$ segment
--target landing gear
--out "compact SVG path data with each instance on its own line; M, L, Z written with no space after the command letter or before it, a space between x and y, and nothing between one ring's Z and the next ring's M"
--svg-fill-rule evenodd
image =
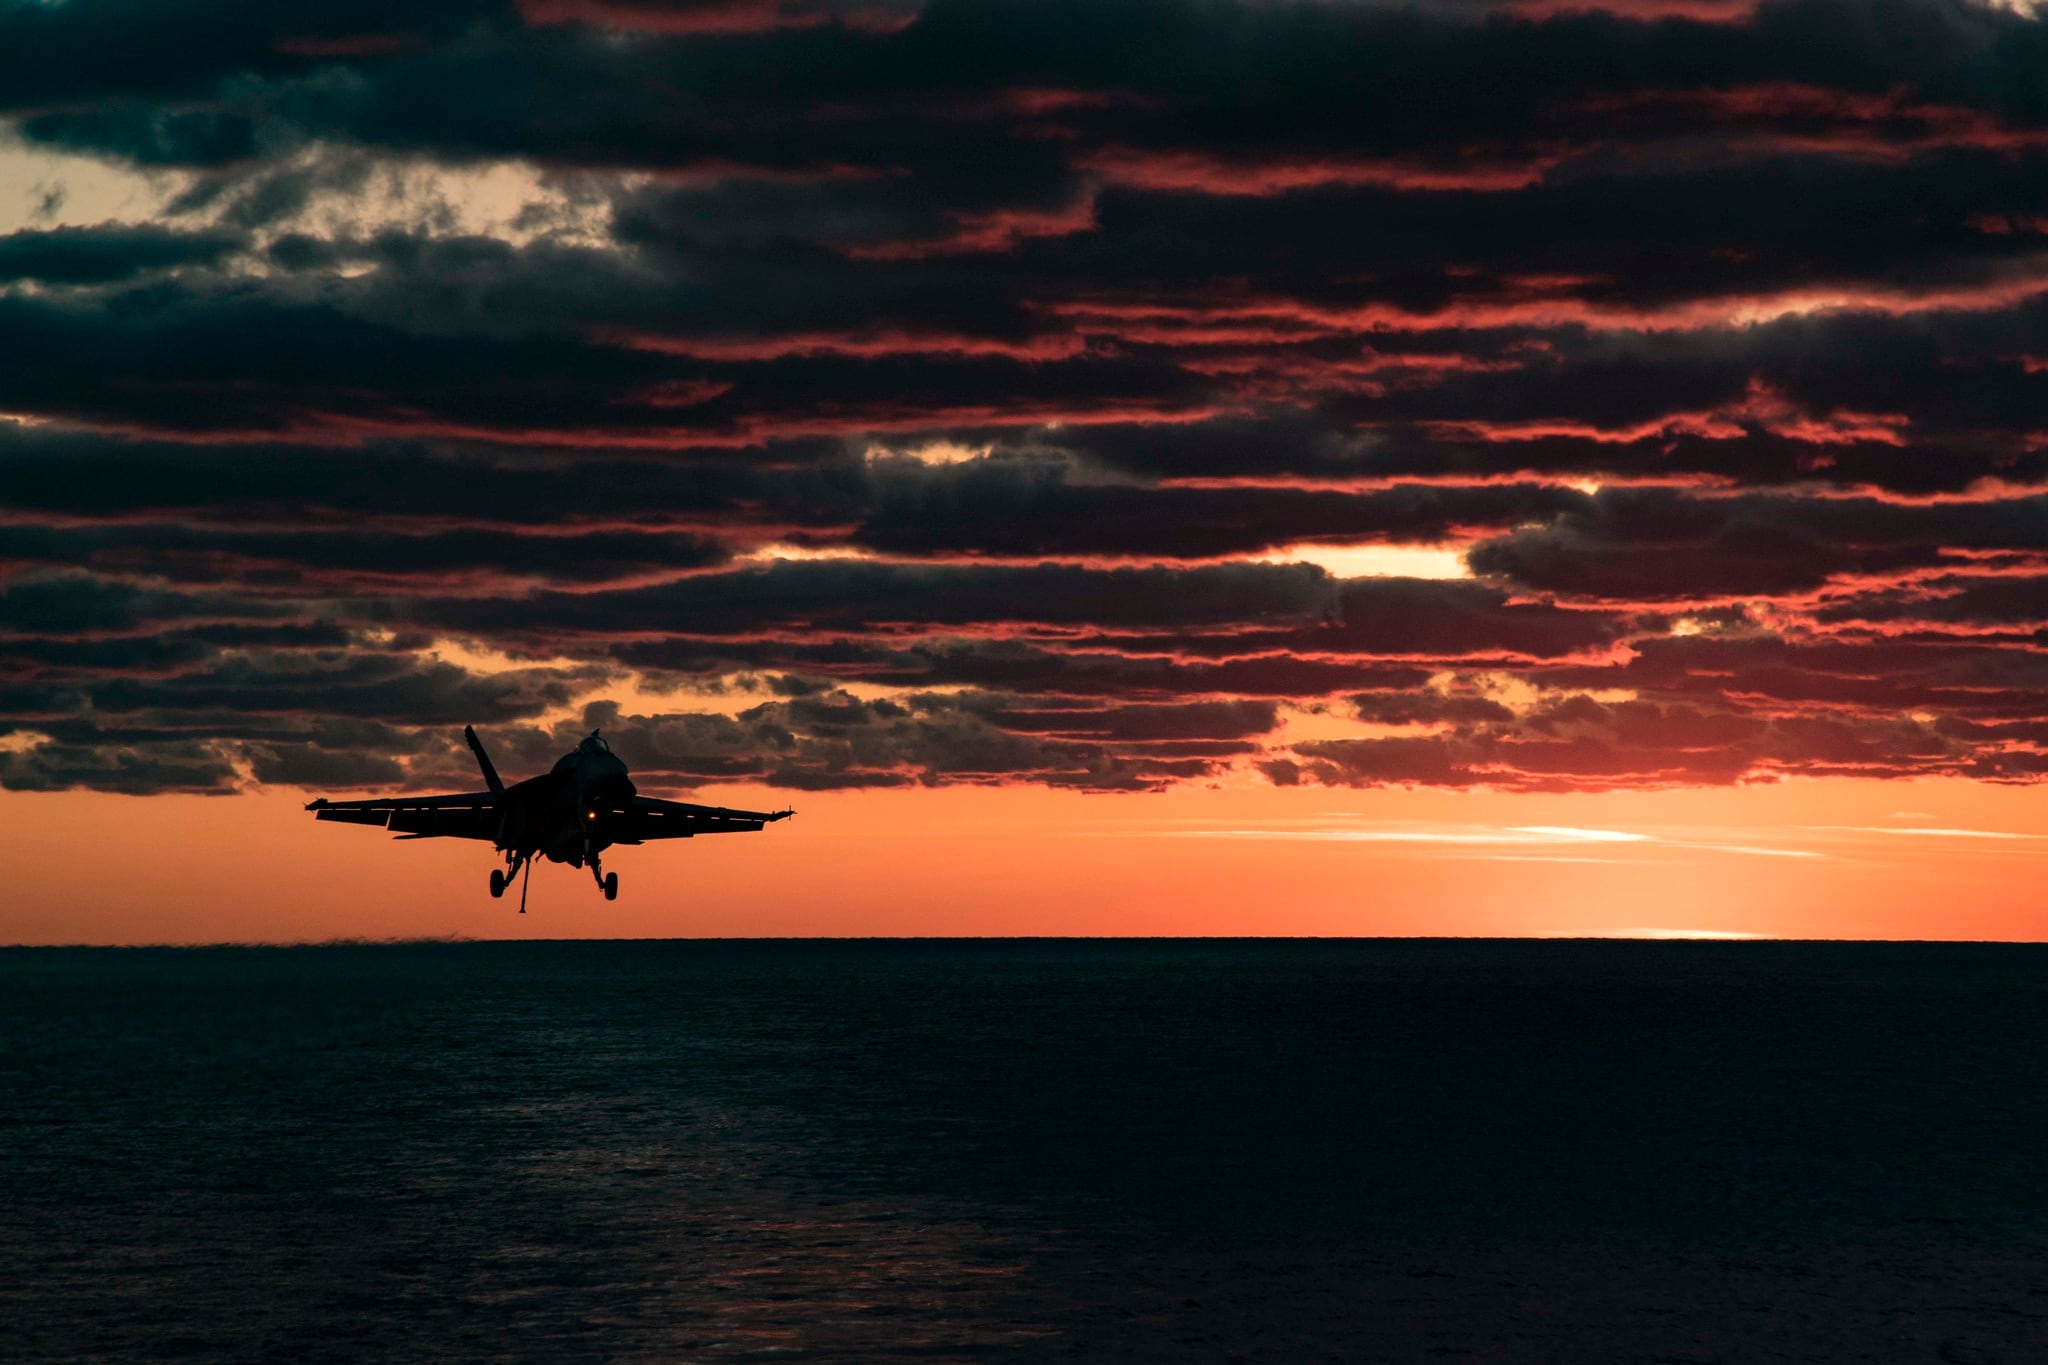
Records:
M508 850L506 854L507 867L503 870L493 869L489 877L489 889L493 898L501 898L512 883L525 871L530 879L531 853L523 854ZM526 885L522 884L521 893L520 913L525 914Z
M599 852L586 845L586 857L594 878L608 901L617 899L618 877L615 872L607 874L602 872Z
M617 899L619 880L616 871L605 875L602 884L604 895L607 901L613 901Z

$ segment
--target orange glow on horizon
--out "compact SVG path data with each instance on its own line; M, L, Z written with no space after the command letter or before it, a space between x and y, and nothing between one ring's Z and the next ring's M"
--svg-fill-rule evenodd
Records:
M1027 935L1669 936L2048 940L2040 888L2048 847L2038 791L1957 781L1888 782L1837 779L1649 792L1534 794L1388 789L1193 787L1155 795L1098 795L1015 787L799 793L738 787L699 794L721 803L798 807L797 818L759 833L612 850L606 869L621 872L621 899L605 903L584 871L543 863L535 869L529 914L485 893L494 856L485 844L453 840L394 842L377 830L316 825L291 791L227 798L8 793L7 810L17 852L0 941L17 944L301 941L450 935L480 938Z

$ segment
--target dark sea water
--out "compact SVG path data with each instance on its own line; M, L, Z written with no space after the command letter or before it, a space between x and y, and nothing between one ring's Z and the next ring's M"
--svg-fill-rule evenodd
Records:
M2048 1361L2048 950L1997 946L1527 942L983 942L466 944L271 949L0 951L0 1359L1117 1359L1289 1361Z

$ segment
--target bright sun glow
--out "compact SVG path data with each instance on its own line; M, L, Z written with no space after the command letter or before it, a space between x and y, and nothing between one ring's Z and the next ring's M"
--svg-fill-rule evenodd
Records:
M940 440L907 447L893 447L877 443L866 448L865 456L870 462L893 459L904 459L934 467L960 464L987 457L993 448L989 445L972 446L950 441Z
M1255 563L1310 563L1339 578L1398 577L1429 579L1464 579L1472 576L1466 564L1463 550L1457 547L1383 544L1349 545L1303 542L1278 548L1256 557Z
M758 563L781 561L799 562L820 561L848 561L875 560L879 558L873 552L857 546L847 545L804 546L782 542L772 542L755 547L739 558Z
M1572 936L1604 938L1666 940L1718 940L1741 941L1766 940L1777 937L1766 933L1698 928L1629 927Z

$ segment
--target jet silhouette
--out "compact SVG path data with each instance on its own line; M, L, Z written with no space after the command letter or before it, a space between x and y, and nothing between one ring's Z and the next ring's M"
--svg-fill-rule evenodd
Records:
M622 762L595 730L545 773L505 787L472 726L463 733L477 760L488 791L476 793L338 801L317 799L306 806L320 820L385 827L402 839L448 837L492 840L505 857L507 868L490 871L490 894L497 899L538 854L579 868L587 863L607 900L617 899L618 873L603 873L599 856L606 847L724 832L751 832L792 815L794 811L754 812L639 797ZM525 912L526 887L522 881L520 914Z

